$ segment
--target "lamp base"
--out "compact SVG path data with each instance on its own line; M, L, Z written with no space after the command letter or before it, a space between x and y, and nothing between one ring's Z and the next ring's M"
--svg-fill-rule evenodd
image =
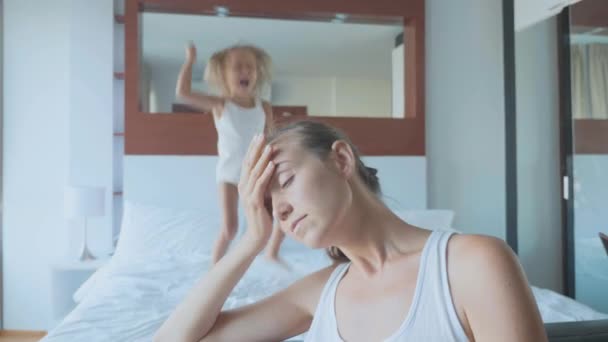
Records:
M81 250L79 260L82 261L91 261L96 260L96 257L91 253L86 244L87 243L84 243Z

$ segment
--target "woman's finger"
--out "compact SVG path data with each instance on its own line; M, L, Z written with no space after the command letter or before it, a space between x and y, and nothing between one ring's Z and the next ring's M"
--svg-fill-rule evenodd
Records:
M252 171L255 167L262 153L265 139L264 139L263 135L258 135L258 136L250 152L249 160L245 166L244 166L246 174L245 178L248 181L244 184L249 191L252 188L251 183L256 181L252 177Z
M262 149L264 145L264 139L263 135L259 134L256 138L254 142L251 147L251 149L249 152L246 170L248 172L250 172L253 168L262 151Z
M252 139L249 145L243 161L245 165L249 165L251 163L253 151L256 144L258 140L259 135L256 134Z
M275 168L275 164L273 161L269 161L266 165L266 167L260 177L257 179L253 189L252 188L252 193L255 198L262 200L274 173Z
M250 171L254 168L258 160L261 156L264 150L265 144L265 138L263 134L260 134L253 149L252 154L252 161L250 167Z
M249 177L249 173L251 166L252 161L252 157L255 146L257 146L257 142L259 137L259 134L253 137L249 145L246 153L243 159L241 170L241 175L240 179L242 184L247 184L247 181Z
M267 145L263 151L249 175L249 178L250 190L257 180L264 171L271 158L272 152L272 146Z

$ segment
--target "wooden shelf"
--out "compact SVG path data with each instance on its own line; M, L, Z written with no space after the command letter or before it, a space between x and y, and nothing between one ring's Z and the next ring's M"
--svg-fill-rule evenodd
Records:
M576 154L608 154L608 119L574 119L574 148Z
M125 133L123 132L115 132L114 131L113 136L118 137L124 137L125 135Z
M122 24L126 23L125 22L125 17L124 15L116 14L114 17L115 23Z
M114 72L114 78L118 80L124 80L125 76L125 73L123 72Z
M113 194L113 196L122 196L123 194L123 192L121 191L114 191Z

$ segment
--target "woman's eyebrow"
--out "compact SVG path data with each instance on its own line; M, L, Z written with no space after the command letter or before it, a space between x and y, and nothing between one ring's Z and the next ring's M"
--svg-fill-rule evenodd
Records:
M276 169L277 171L278 169L281 165L284 165L289 163L292 161L285 159L277 161L272 161L275 163Z

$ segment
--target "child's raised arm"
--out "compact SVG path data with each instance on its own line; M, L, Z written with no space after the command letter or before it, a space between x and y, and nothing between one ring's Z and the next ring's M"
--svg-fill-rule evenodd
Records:
M176 98L184 103L202 111L212 111L221 108L225 101L220 97L202 93L192 92L191 89L192 67L196 60L196 48L191 42L186 49L186 59L179 72L176 88Z

